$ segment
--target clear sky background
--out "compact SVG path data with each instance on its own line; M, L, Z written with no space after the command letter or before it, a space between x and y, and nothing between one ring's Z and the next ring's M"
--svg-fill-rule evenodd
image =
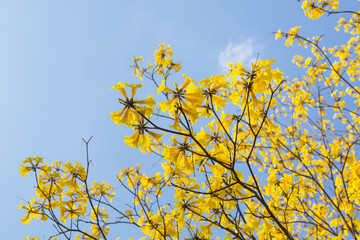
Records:
M107 181L117 187L116 176L120 169L138 164L160 164L156 157L142 154L126 146L121 139L130 132L125 128L115 125L109 117L112 111L119 111L120 107L117 101L118 93L110 87L120 81L136 81L130 68L133 56L143 56L145 63L153 61L153 53L161 43L171 44L174 51L174 59L181 62L183 72L196 80L225 72L224 65L227 61L241 61L248 62L259 54L261 59L269 58L277 60L275 66L281 69L287 76L296 77L299 73L291 62L292 56L304 52L300 47L288 48L283 45L283 40L275 40L274 34L279 28L287 30L291 27L301 25L303 35L325 34L325 42L335 44L341 36L333 30L336 17L325 17L315 22L305 18L297 0L212 1L154 1L140 0L134 1L108 0L104 1L86 0L0 0L0 182L1 186L0 211L0 239L21 239L29 235L41 237L54 230L51 226L34 219L30 225L21 225L20 220L25 212L16 210L22 199L29 200L34 196L33 177L22 178L18 171L20 164L27 156L42 156L48 163L56 160L85 162L85 146L80 139L95 136L90 144L90 156L93 161L91 176L95 179ZM137 229L125 226L114 229L111 233L124 239L135 234ZM340 9L359 10L359 4L352 0L346 0L346 5L340 2ZM123 197L119 191L118 197Z

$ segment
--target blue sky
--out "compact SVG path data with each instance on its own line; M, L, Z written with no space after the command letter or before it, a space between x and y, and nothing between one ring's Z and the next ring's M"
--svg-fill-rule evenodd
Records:
M277 60L276 66L289 76L296 76L297 72L291 61L293 55L303 52L300 48L286 48L281 40L276 41L272 33L280 28L285 30L301 24L304 35L325 34L327 43L335 43L340 36L333 29L335 18L325 18L315 22L305 18L298 2L294 0L218 1L121 1L109 0L105 1L83 0L70 1L20 0L0 0L0 159L1 163L0 178L2 196L1 201L0 239L21 239L29 235L41 237L51 231L51 227L35 220L28 227L19 222L24 212L16 210L22 199L32 199L34 191L32 177L22 178L18 171L20 163L27 157L40 156L49 162L60 160L85 162L85 146L80 139L94 136L90 146L90 154L93 161L92 176L96 179L116 184L116 175L121 168L138 164L157 164L158 160L153 156L144 155L126 146L121 139L130 132L125 128L115 125L109 117L111 111L118 111L117 93L110 87L120 81L136 81L130 68L133 56L142 56L146 62L152 61L154 52L160 43L170 44L174 51L174 59L182 63L182 72L197 80L224 72L223 65L228 60L247 62L259 53L261 59L268 58ZM115 235L126 238L133 234L125 227L119 229ZM339 5L345 9L359 9L359 4L348 0L347 6Z

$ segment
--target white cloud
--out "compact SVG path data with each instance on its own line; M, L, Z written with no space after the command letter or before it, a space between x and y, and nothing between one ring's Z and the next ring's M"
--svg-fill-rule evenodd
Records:
M249 38L236 44L234 44L230 42L223 51L220 52L218 58L219 64L222 70L222 71L227 72L229 68L228 65L229 62L235 63L242 62L244 67L246 68L250 67L250 63L255 63L257 54L260 50L260 46L255 45L253 39Z

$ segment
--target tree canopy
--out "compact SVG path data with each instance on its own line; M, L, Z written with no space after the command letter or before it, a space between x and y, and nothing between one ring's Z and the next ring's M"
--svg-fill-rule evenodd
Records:
M127 191L133 198L133 202L126 206L118 206L112 203L116 192L110 184L97 182L89 183L88 178L90 163L88 154L87 164L55 162L48 164L40 157L29 157L21 165L20 172L24 177L31 171L35 180L35 198L18 206L26 212L21 222L28 225L33 218L54 222L54 234L48 239L108 239L108 231L115 231L117 224L132 224L142 231L145 239L350 239L360 239L360 160L359 156L360 90L359 86L360 67L359 54L360 12L349 10L338 10L339 0L304 0L301 5L305 15L314 20L324 16L339 17L336 31L342 31L347 40L331 47L322 45L322 36L303 36L299 26L286 30L278 30L274 35L290 47L295 43L311 51L310 57L294 56L293 61L303 71L304 75L297 78L284 77L286 73L273 67L274 60L258 59L248 68L241 63L230 63L227 74L196 80L185 74L180 74L182 65L173 58L173 50L169 45L161 44L155 54L155 61L146 65L141 57L133 58L133 72L139 79L138 83L119 82L112 87L119 92L119 108L111 112L111 119L119 126L132 128L133 134L124 138L127 145L148 154L158 154L161 158L162 171L154 173L142 169L140 165L119 170L117 178L122 187L118 191ZM154 87L145 91L151 94L146 98L137 99L138 92L143 90L141 81L151 81ZM88 149L89 140L84 140ZM26 239L40 239L30 236Z

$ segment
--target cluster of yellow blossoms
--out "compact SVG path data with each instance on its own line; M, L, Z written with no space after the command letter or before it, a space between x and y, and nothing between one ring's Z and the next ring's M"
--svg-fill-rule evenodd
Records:
M337 0L306 0L302 2L302 7L306 16L307 16L311 19L316 19L320 17L325 13L330 13L335 10L338 9L339 1Z
M25 224L30 224L30 220L34 218L44 221L49 220L53 221L57 226L58 233L48 239L56 240L58 235L71 236L73 231L77 232L78 234L73 235L76 240L81 239L97 239L107 235L109 228L106 224L108 217L105 209L99 207L99 203L103 202L110 203L114 196L113 188L107 183L98 183L95 181L90 185L88 185L87 178L87 174L88 170L79 163L70 164L70 162L62 163L58 161L51 164L44 163L42 158L38 157L29 157L21 164L20 173L25 176L30 172L34 173L36 181L36 197L31 200L25 205L22 203L18 208L26 210L27 214L20 220ZM78 228L80 223L90 224L90 229L86 230ZM87 214L90 214L90 220L85 219ZM36 240L41 238L31 238L31 240Z
M360 91L359 87L360 67L359 63L360 49L358 30L360 26L359 12L337 11L338 0L304 0L302 6L307 17L315 19L326 13L331 16L336 13L349 14L348 19L341 18L336 29L344 28L344 32L350 36L348 41L342 45L328 48L321 46L321 37L306 38L299 34L300 27L295 27L285 32L278 30L275 38L285 38L285 45L290 46L295 42L311 49L311 57L295 56L293 61L299 67L304 77L285 80L281 71L272 67L274 60L258 60L247 70L241 63L229 64L230 69L227 74L214 76L197 81L184 74L182 78L176 74L182 67L172 60L173 50L162 43L155 53L155 62L145 67L141 66L142 57L134 58L134 73L138 78L151 80L156 87L154 94L137 100L142 84L119 83L112 87L120 92L121 111L110 113L114 123L132 128L134 133L124 139L127 145L138 148L145 153L154 153L162 157L162 172L149 175L141 172L141 165L120 170L118 181L133 197L133 205L123 211L110 203L114 191L108 184L87 186L87 169L78 164L63 163L43 164L41 158L29 158L23 164L20 171L24 175L30 171L35 173L37 185L37 198L19 207L27 210L27 214L22 221L27 224L31 218L52 219L61 231L58 235L76 231L80 239L107 239L110 224L127 222L140 228L145 235L144 239L332 239L360 239L360 162L359 157L360 135ZM114 212L123 221L109 220L109 214L103 205ZM65 225L68 218L72 222L88 224L90 230L80 229L79 224ZM59 219L55 210L59 209Z

